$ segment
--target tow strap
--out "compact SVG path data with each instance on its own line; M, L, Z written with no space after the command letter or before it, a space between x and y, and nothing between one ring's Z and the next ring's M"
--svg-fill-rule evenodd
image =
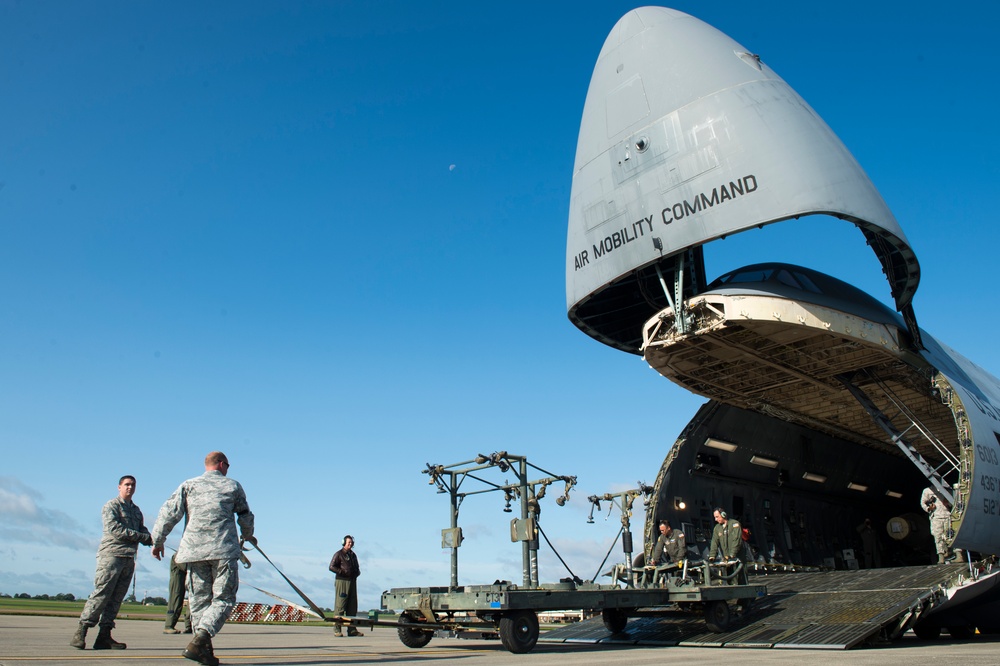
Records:
M258 587L251 585L248 586L288 606L296 609L307 615L319 617L315 612L307 607L284 598L278 595Z
M325 620L328 620L322 609L319 607L300 590L270 559L259 546L248 541L243 544L250 543L281 576L317 615Z

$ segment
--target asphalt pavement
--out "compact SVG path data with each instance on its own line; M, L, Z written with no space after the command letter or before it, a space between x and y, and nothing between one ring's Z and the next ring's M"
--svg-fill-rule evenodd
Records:
M461 663L465 666L523 665L528 666L564 666L569 659L574 666L651 665L662 666L665 662L689 664L788 664L816 666L843 664L866 666L907 666L931 664L992 665L1000 663L1000 636L977 636L967 641L955 641L946 637L934 642L921 641L909 633L891 645L843 650L811 650L634 646L619 640L611 644L540 643L528 654L509 654L498 641L434 638L425 648L411 649L401 645L394 628L365 629L362 637L335 637L331 627L304 626L228 624L214 640L215 652L223 665L341 664L356 665L426 661L426 666ZM75 618L16 615L0 615L0 666L36 664L113 664L117 666L138 666L155 661L194 664L180 656L191 635L164 635L159 621L120 620L112 635L129 646L124 651L94 651L89 648L97 632L91 629L86 650L77 650L68 645L77 623Z

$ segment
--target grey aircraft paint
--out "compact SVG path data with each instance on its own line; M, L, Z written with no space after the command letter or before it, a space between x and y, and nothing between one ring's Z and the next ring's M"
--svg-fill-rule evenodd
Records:
M908 307L919 281L919 266L905 236L889 209L853 156L813 109L757 56L714 28L688 15L667 8L645 7L630 12L616 24L601 50L586 97L574 167L567 244L567 304L571 320L584 331L600 339L609 335L588 319L588 303L610 287L633 280L635 271L729 234L788 219L826 214L854 222L869 238L879 239L872 245L888 276L898 308ZM610 344L623 345L611 335Z

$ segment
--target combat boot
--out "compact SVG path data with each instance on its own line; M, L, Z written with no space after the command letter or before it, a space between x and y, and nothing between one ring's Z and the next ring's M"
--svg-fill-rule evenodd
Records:
M183 655L186 658L208 666L218 666L220 662L214 655L214 651L211 641L211 637L205 630L199 629L195 633L193 639L184 650Z
M347 634L349 637L358 636L363 636L364 634L357 629L353 627L348 627Z
M70 646L79 649L85 649L85 641L88 628L85 624L80 623L70 643Z
M94 643L93 648L95 650L103 650L107 649L122 650L126 649L126 644L114 640L111 635L111 628L102 626L100 629L98 636Z

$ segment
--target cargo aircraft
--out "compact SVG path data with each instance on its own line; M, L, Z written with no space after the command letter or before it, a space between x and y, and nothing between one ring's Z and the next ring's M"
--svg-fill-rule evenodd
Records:
M567 241L566 282L568 317L575 326L599 342L643 358L664 377L709 400L679 433L659 473L645 528L646 544L655 540L655 521L665 517L685 531L691 549L703 555L713 528L713 508L723 507L747 528L756 563L837 568L931 564L938 561L919 497L925 488L934 488L951 507L948 543L969 561L1000 552L1000 381L920 328L912 304L921 277L917 256L897 220L858 162L821 118L762 58L695 17L666 8L645 7L631 11L614 26L599 55L586 97L574 166ZM830 217L855 226L881 266L896 310L840 280L808 268L755 258L709 281L704 263L710 242L771 225L816 225ZM960 623L1000 631L996 592L979 595L975 612L967 603ZM867 520L876 527L878 562L863 562L859 529Z

